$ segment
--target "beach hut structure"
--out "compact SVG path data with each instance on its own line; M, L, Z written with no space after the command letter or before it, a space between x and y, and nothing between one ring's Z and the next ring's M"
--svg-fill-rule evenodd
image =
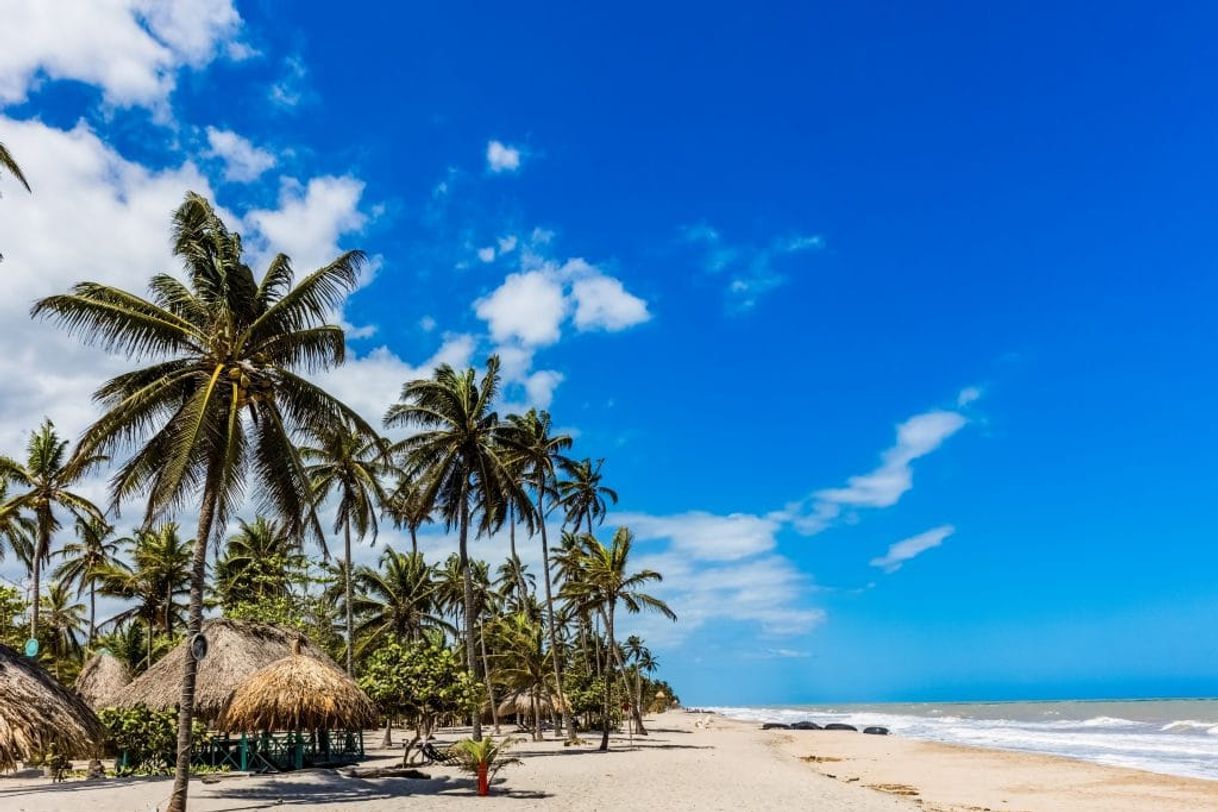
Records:
M104 739L102 726L93 712L80 697L62 685L36 663L9 647L0 644L0 770L11 769L20 761L52 751L68 757L86 757L95 755Z
M208 641L208 653L198 664L195 698L195 711L198 717L211 725L226 706L235 688L260 669L292 653L294 641L300 640L302 655L333 665L328 656L293 629L265 623L227 619L214 619L203 622L202 632ZM179 705L183 667L189 643L184 641L115 695L115 705L122 707L145 706L154 710L174 710Z
M258 670L237 686L216 723L219 729L242 733L247 764L241 769L250 769L250 739L243 734L258 734L254 744L268 743L267 737L276 732L287 733L281 742L287 748L270 746L270 755L289 755L291 767L298 768L353 760L363 755L362 730L378 723L378 712L369 698L349 676L335 665L301 654L301 641L296 641L292 654ZM281 769L289 765L276 763L276 767Z
M95 711L116 705L115 700L119 692L131 682L131 672L126 664L104 649L90 657L84 664L74 685L75 692Z
M296 736L266 733L253 740L243 734L236 738L217 722L235 691L260 670L299 651L298 656L313 660L336 672L338 668L325 652L315 646L294 629L259 622L227 619L216 619L203 622L202 631L208 642L206 655L198 664L195 699L196 716L216 732L204 741L196 742L192 755L193 763L216 767L225 766L241 770L290 769L295 761L293 749ZM154 710L174 710L180 701L181 677L189 643L184 641L118 693L114 703L121 707L145 706ZM327 752L351 761L363 755L362 731L345 731L343 737Z

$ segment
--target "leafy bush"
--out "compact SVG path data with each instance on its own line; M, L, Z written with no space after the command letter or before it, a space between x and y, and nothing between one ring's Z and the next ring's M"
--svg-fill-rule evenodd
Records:
M104 708L97 714L107 732L107 741L120 758L126 753L125 763L116 766L115 775L155 775L172 774L175 765L177 738L177 713L173 711L156 711L140 705L133 708ZM196 719L193 726L193 737L197 740L206 735L206 725Z

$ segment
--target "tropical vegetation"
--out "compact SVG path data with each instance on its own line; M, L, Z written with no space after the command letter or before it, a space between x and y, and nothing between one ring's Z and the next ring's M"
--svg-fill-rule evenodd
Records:
M317 374L343 363L347 343L335 316L365 258L354 250L298 278L288 256L275 255L260 276L248 265L241 242L206 199L189 193L172 218L173 249L182 273L155 275L145 296L87 280L34 304L32 313L130 362L130 368L97 388L100 417L71 445L47 419L31 432L23 455L0 457L0 555L15 555L27 574L21 583L0 584L0 640L19 646L27 635L41 643L40 659L63 680L71 679L90 655L104 648L138 675L178 643L199 633L205 612L292 626L346 667L384 714L387 739L398 722L414 730L403 759L441 723L467 722L480 743L484 716L497 731L510 718L540 738L546 728L574 742L580 730L600 729L602 750L627 709L634 730L644 734L643 715L677 701L670 687L655 678L658 661L636 635L617 643L623 613L654 612L675 621L675 613L652 591L662 575L634 566L630 530L616 527L607 545L597 533L619 495L605 482L603 458L567 456L576 443L543 409L500 415L505 383L494 354L478 369L439 365L430 375L406 381L376 428L319 384ZM175 769L170 809L185 809L194 717L188 701L174 719L146 712L108 714L114 736L149 741L139 769ZM187 655L182 672L182 697L193 694L196 661ZM107 505L89 501L106 466Z

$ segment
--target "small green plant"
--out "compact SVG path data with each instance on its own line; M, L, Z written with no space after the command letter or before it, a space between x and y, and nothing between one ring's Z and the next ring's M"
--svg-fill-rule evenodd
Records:
M177 714L173 711L156 711L139 704L132 708L105 708L97 713L107 733L108 743L120 758L114 770L117 775L163 775L172 773L176 759L177 729ZM192 727L195 741L206 735L206 725L196 720Z
M450 751L458 757L461 769L476 775L478 783L478 795L483 796L489 795L489 783L499 771L508 766L521 763L520 759L508 756L508 752L517 740L510 738L497 740L487 737L479 741L468 739L462 740L453 745Z

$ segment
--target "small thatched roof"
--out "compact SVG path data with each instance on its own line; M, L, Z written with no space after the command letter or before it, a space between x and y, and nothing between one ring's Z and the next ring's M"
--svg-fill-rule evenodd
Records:
M0 645L0 769L13 769L18 761L44 752L51 747L68 756L91 756L102 741L104 735L99 721L90 708L74 693L59 683L38 665L7 646Z
M130 670L126 664L105 650L94 655L84 664L74 685L76 692L95 710L115 705L115 698L120 691L131 682Z
M199 663L196 690L196 712L205 720L214 720L226 706L233 691L258 670L290 654L294 641L301 637L298 631L270 624L226 619L204 621L203 631L209 642L208 655ZM173 709L179 705L182 675L188 642L185 640L115 696L115 704L126 708L143 704L153 709L164 710ZM305 639L302 645L302 654L333 666L332 660L322 651Z
M362 729L378 722L377 709L355 682L337 667L306 656L293 654L255 672L234 691L229 704L217 721L218 728L231 731L247 731Z
M534 713L531 695L527 692L520 692L502 701L497 708L497 713L502 716L530 716ZM561 710L562 706L557 697L547 693L543 693L537 698L541 713L550 713L556 705Z

